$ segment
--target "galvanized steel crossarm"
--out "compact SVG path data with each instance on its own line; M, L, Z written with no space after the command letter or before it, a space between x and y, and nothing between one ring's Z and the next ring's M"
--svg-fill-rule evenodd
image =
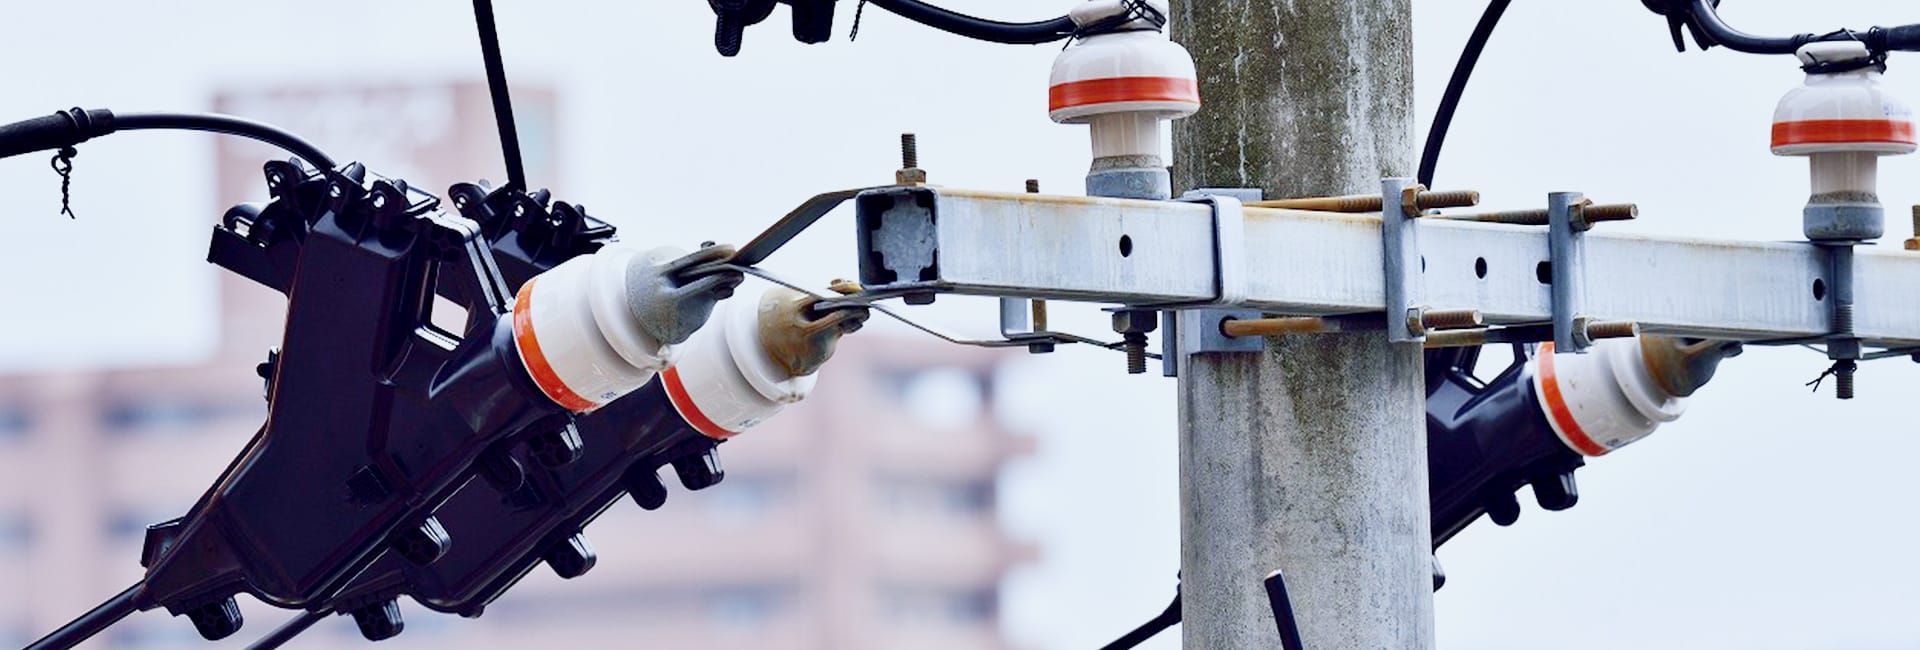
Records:
M862 278L869 288L1042 298L1136 305L1204 302L1215 298L1218 273L1213 214L1207 205L918 187L871 190L859 204L859 222L864 229L903 228L899 220L932 220L910 228L918 237L874 237L862 256ZM1585 316L1608 321L1633 321L1649 332L1750 341L1816 336L1827 332L1825 253L1811 244L1698 239L1595 230L1585 236ZM1246 299L1236 306L1288 315L1331 315L1378 312L1385 308L1379 216L1247 207L1244 228ZM1426 304L1453 309L1478 309L1490 324L1544 323L1552 319L1547 228L1424 218L1419 226ZM1920 254L1884 247L1862 247L1858 253L1856 330L1869 344L1894 348L1920 344ZM887 268L888 260L934 260L932 269ZM893 212L891 205L913 205L908 212Z

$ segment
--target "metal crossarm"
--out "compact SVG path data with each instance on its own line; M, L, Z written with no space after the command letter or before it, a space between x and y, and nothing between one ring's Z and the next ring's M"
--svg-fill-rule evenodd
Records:
M871 290L1027 297L1138 305L1211 302L1216 296L1215 222L1209 205L913 187L870 190L857 199L862 281ZM1827 255L1809 243L1715 240L1596 231L1584 234L1586 290L1582 312L1596 319L1637 322L1645 331L1728 340L1771 341L1820 336L1829 332ZM1289 315L1330 315L1380 312L1386 308L1379 216L1249 207L1245 209L1246 297L1239 307ZM1490 325L1549 323L1553 316L1548 228L1430 218L1423 221L1419 245L1427 303L1481 311ZM1890 348L1920 347L1920 254L1883 248L1859 249L1855 331L1870 344Z

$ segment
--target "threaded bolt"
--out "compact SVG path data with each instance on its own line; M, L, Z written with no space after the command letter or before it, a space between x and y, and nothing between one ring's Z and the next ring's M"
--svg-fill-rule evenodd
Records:
M1916 238L1920 238L1920 204L1917 204L1912 207L1913 234Z
M1852 400L1855 396L1855 375L1857 368L1857 363L1851 360L1843 360L1835 363L1834 370L1836 397L1842 400Z
M1832 316L1833 331L1837 334L1851 336L1855 331L1854 305L1848 303L1834 304Z
M1586 206L1583 210L1586 220L1590 223L1598 223L1612 221L1623 221L1636 219L1638 215L1637 204L1606 204Z
M1431 209L1469 207L1477 205L1480 199L1479 192L1470 190L1455 190L1451 191L1422 191L1416 194L1415 201L1415 208L1422 211Z
M1123 349L1125 353L1128 373L1136 375L1145 373L1147 369L1147 336L1143 333L1131 332L1123 335Z
M1419 323L1426 329L1431 330L1452 330L1476 328L1484 326L1484 318L1478 310L1466 309L1434 310L1422 312Z
M918 161L917 140L917 136L912 133L903 133L900 138L901 145L902 165L903 169L911 169L919 167Z
M1608 322L1591 322L1586 327L1588 339L1595 340L1625 338L1632 338L1639 334L1638 323L1631 321L1612 321Z

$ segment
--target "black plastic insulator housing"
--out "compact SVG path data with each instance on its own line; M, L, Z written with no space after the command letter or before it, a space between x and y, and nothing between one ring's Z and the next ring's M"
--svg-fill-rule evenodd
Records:
M1515 490L1534 483L1537 498L1545 509L1558 510L1573 506L1577 499L1572 472L1585 464L1582 456L1568 448L1550 428L1534 390L1531 366L1517 362L1485 385L1461 368L1449 368L1429 387L1427 413L1429 474L1434 548L1438 547L1485 513L1499 525L1513 524L1520 512Z

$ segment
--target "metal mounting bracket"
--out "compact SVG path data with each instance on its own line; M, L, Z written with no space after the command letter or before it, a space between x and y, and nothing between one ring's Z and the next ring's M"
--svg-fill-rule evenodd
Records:
M1215 298L1208 305L1238 305L1247 298L1247 283L1244 203L1264 200L1264 191L1257 188L1205 188L1187 191L1177 201L1207 204L1212 210L1215 258ZM1163 376L1176 376L1180 357L1187 354L1212 353L1257 353L1264 350L1263 339L1227 337L1221 330L1221 322L1231 318L1258 318L1263 315L1256 311L1218 308L1184 308L1180 305L1160 305L1168 309L1163 318Z
M1256 188L1204 188L1186 192L1175 201L1208 205L1212 210L1215 294L1214 299L1199 305L1239 305L1248 298L1247 267L1244 202L1262 200L1264 191ZM1164 305L1153 305L1162 308L1177 308L1184 305Z
M1381 181L1382 193L1381 229L1387 336L1393 343L1414 343L1425 341L1424 328L1417 329L1425 295L1424 262L1419 244L1417 219L1419 215L1412 213L1412 202L1403 200L1410 190L1419 190L1419 185L1410 178L1388 178Z
M1554 192L1549 195L1548 215L1549 223L1548 233L1550 276L1550 300L1555 347L1556 352L1583 352L1591 346L1591 341L1583 330L1585 301L1585 232L1590 227L1582 213L1585 197L1579 192Z

